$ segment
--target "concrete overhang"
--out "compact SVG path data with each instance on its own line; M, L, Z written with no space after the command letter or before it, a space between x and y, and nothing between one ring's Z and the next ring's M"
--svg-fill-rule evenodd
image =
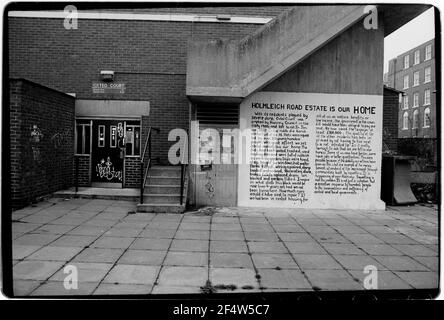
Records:
M368 15L365 5L316 5L314 6L298 6L283 13L250 35L240 40L234 41L219 40L211 41L189 41L188 46L186 92L189 99L193 102L211 103L218 102L232 103L239 101L262 88L295 66L353 25ZM403 4L401 5L377 5L378 23L382 20L385 37L432 6L421 4Z

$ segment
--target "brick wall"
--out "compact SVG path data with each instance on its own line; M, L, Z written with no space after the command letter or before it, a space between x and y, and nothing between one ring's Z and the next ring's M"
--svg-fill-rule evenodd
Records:
M139 188L140 186L140 157L126 157L125 160L125 178L124 187L135 188Z
M74 98L65 94L22 79L10 79L10 118L11 170L11 190L13 207L20 207L26 205L37 197L72 186L73 180L74 118ZM42 135L37 143L31 137L31 133L35 124Z
M384 88L383 103L383 152L397 152L398 146L398 121L399 99L399 92Z
M77 29L66 30L63 26L63 19L42 19L9 17L8 22L9 67L11 76L25 78L63 92L75 93L78 99L102 99L145 100L150 102L150 113L149 124L161 128L160 134L153 136L153 155L160 157L162 162L167 162L167 152L172 142L167 141L168 132L174 128L187 128L189 119L186 89L187 40L238 39L252 33L262 25L254 24L170 22L162 21L108 20L79 20ZM201 14L220 13L274 16L283 11L287 6L255 6L250 8L241 6L238 11L235 7L167 8L146 9L146 12L181 12ZM101 70L115 70L115 82L125 82L126 90L124 94L93 94L91 86L93 81L100 81L99 74Z
M79 162L77 182L78 180L78 186L91 186L91 177L90 173L91 165L90 155L82 155L78 156L78 155L74 157L77 158ZM75 163L74 165L74 175L75 173Z

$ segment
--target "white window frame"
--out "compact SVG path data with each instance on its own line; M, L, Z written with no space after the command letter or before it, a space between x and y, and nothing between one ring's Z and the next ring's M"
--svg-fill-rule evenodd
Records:
M420 78L419 71L415 71L417 72L414 72L413 76L414 80L413 82L413 86L418 86L420 83L419 76Z
M425 49L425 61L430 60L431 58L432 49L431 44L430 44L426 46Z
M133 136L133 141L131 149L131 155L126 154L125 156L128 157L141 157L142 149L142 128L141 124L127 124L125 120L124 133L125 131L125 137L128 129L128 128L132 128ZM140 134L139 141L139 154L135 155L134 153L135 149L135 128L139 128L139 136ZM125 150L126 148L126 144L127 142L125 140Z
M408 122L409 124L409 116L407 111L403 113L403 128L401 129L406 130L410 129L407 127L409 127Z
M98 132L97 136L98 142L98 147L100 148L104 148L106 144L105 139L106 141L106 130L105 125L98 125ZM100 138L101 131L103 134L103 139Z
M405 95L403 98L403 110L407 110L409 107L409 99L408 95Z
M419 107L419 94L420 93L416 92L413 95L413 108L415 108Z
M420 63L420 50L416 50L414 53L414 65L416 65Z
M420 111L416 110L413 112L412 119L412 129L417 129L419 126L419 112Z
M92 127L91 123L77 123L76 121L75 128L75 155L82 155L80 156L86 155L90 155L91 153L91 147L92 131ZM82 127L82 148L81 153L78 153L77 146L78 139L77 128L78 126ZM90 135L90 140L89 145L90 143L90 149L88 150L85 149L86 146L85 141L85 134L86 130L85 127L89 127Z
M409 75L405 75L403 78L403 85L404 85L403 89L408 89L409 87Z
M431 104L431 93L430 89L426 89L425 91L424 89L424 104L422 105L427 106ZM427 94L428 92L428 95ZM427 98L428 97L428 100Z
M407 56L404 56L404 69L408 69L409 67L409 55L405 55Z
M430 108L428 108L428 107L424 109L423 123L423 127L426 128L430 128L431 121L430 114L431 113ZM427 117L429 119L429 123L427 126Z
M425 68L424 71L424 83L427 83L431 82L431 66L429 66ZM427 70L429 70L428 77L427 76Z

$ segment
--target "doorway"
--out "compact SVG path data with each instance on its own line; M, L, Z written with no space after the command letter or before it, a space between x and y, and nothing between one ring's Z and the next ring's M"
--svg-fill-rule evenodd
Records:
M91 181L93 187L99 187L122 188L123 184L123 166L124 152L122 148L124 147L124 121L120 120L93 120L92 141Z

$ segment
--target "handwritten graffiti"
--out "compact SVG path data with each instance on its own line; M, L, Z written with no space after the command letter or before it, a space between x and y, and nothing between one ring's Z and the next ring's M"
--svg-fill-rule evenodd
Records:
M53 143L55 149L57 149L66 144L67 144L68 141L70 136L70 129L67 129L63 132L54 134L51 138L51 142Z
M106 179L110 181L110 180L117 179L122 182L122 171L116 171L113 166L110 157L107 157L107 160L101 159L100 163L96 165L96 172L98 177Z

